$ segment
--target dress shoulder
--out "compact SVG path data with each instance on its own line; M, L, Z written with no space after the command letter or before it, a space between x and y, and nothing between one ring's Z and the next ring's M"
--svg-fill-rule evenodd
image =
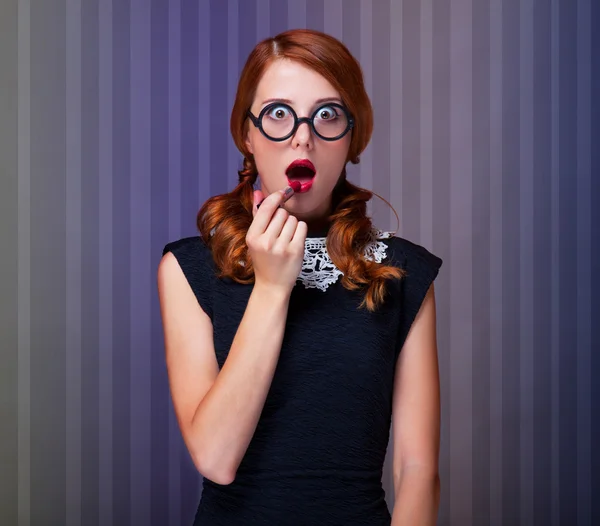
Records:
M184 274L201 307L212 320L213 316L213 286L215 273L215 269L210 249L207 246L201 236L195 236L191 237L187 237L167 243L162 252L163 256L169 252L173 253L179 264Z
M443 263L442 259L424 247L405 238L394 236L388 240L390 250L388 255L392 263L405 271L405 276L400 280L401 310L401 318L399 338L400 348L401 348L416 317L422 304L427 292L437 276Z

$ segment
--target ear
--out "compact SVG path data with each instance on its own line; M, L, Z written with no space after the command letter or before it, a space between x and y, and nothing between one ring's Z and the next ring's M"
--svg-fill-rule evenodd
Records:
M248 151L251 155L254 155L253 146L252 148L252 143L249 136L249 132L247 132L245 139L245 144Z

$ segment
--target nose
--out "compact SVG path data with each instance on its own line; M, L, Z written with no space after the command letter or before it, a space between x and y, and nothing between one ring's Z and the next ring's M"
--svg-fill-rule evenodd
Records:
M305 147L307 149L311 149L313 145L313 140L312 131L308 122L304 121L299 124L299 125L295 133L292 138L292 145L294 149L295 149L301 146Z

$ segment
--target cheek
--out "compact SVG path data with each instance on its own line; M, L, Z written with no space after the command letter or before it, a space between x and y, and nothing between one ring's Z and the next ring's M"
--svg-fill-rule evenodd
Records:
M328 155L327 155L329 163L332 167L341 168L346 164L350 145L350 141L345 139L341 140L330 144Z
M254 149L254 158L259 174L268 174L270 170L274 164L272 161L277 156L278 152L277 143L267 140L262 134L258 137L254 137L252 141L253 151Z

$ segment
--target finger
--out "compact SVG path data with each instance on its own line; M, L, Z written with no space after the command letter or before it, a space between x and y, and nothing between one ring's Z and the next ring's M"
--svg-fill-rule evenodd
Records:
M289 244L293 237L295 233L298 222L297 218L293 215L289 215L284 225L283 226L279 235L279 241L285 244Z
M274 192L267 197L271 199L271 196L279 196L281 193L281 198L279 201L280 206L285 197L285 193L286 189L284 189L277 192ZM257 210L262 205L264 200L266 200L263 195L261 199L259 201L257 205Z
M260 203L261 214L257 213L250 228L254 228L259 235L265 232L275 212L283 200L283 191L280 190L271 194Z
M290 214L283 208L278 208L275 212L264 234L270 236L274 239L276 239L280 236L282 229L286 222Z
M294 246L304 247L307 235L307 223L303 221L298 221L294 235L289 245L296 245Z

